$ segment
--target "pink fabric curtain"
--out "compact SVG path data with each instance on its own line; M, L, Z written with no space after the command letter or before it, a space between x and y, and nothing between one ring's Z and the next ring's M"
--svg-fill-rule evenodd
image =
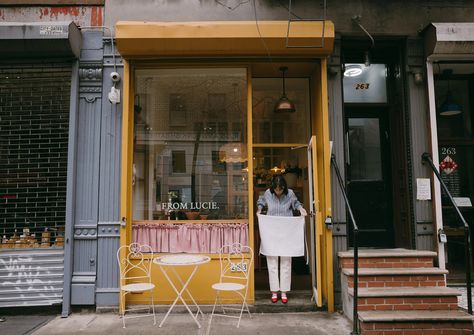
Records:
M132 230L133 242L150 245L154 252L165 252L176 253L180 252L195 253L218 253L219 249L224 245L240 242L243 245L248 245L248 224L236 224L226 223L224 224L141 224L133 225Z

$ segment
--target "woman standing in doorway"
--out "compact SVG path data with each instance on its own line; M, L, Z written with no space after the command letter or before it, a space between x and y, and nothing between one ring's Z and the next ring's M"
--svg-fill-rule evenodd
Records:
M284 216L289 217L293 216L293 210L299 210L301 215L306 216L307 213L298 200L293 190L288 189L286 181L281 175L273 176L270 188L265 191L264 195L259 198L257 202L257 214L261 214L262 208L267 207L267 215L272 216ZM288 302L287 292L291 289L291 257L279 256L266 256L269 278L270 289L272 293L271 300L275 304L278 300L278 292L281 292L281 300L283 304ZM279 257L280 259L280 272L278 268Z

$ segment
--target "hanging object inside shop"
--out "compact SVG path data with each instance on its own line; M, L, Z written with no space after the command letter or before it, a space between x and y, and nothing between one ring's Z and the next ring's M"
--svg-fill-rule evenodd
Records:
M285 85L285 72L289 69L286 67L280 67L280 71L282 71L282 87L283 91L282 95L276 104L274 110L275 113L294 113L296 110L294 103L290 100L288 98L286 94Z
M244 144L234 142L230 142L225 144L219 148L219 161L227 163L242 163L247 161L247 146Z
M459 104L455 102L452 92L450 88L450 79L452 75L452 71L451 69L447 69L443 71L443 75L447 76L448 82L448 88L445 101L442 104L439 111L439 115L444 116L451 116L458 115L462 113L462 106Z
M456 103L454 99L451 91L448 91L447 94L446 99L441 106L439 115L444 116L451 116L458 115L462 113L462 107L460 104Z
M136 115L140 113L142 109L140 102L140 97L137 93L134 97L134 111Z

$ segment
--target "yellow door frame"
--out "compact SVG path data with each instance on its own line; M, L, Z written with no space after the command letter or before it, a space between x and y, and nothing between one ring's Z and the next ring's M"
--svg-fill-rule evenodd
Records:
M327 218L332 217L331 199L330 160L329 121L328 96L327 89L327 58L321 59L321 66L315 70L312 76L313 92L315 99L313 127L313 133L316 137L316 147L318 155L317 166L318 181L319 205L317 221L320 223L321 231L321 273L322 295L326 302L329 312L334 312L334 291L332 241L332 230L327 228L323 224Z

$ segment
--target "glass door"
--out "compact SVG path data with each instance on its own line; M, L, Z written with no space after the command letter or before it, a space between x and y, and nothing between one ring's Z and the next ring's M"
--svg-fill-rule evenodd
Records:
M384 108L353 108L347 110L347 132L346 136L347 154L346 160L347 168L347 180L348 196L361 232L360 237L360 246L375 247L393 247L394 239L392 217L390 165L389 144L389 132Z
M392 194L393 189L391 181L391 151L389 125L391 107L389 103L388 76L388 65L382 64L345 63L343 85L346 139L345 137L346 167L346 181L349 200L360 230L360 236L359 245L367 247L381 247L388 248L393 247L395 242ZM352 234L349 233L349 244L352 245ZM353 230L350 224L348 229Z

